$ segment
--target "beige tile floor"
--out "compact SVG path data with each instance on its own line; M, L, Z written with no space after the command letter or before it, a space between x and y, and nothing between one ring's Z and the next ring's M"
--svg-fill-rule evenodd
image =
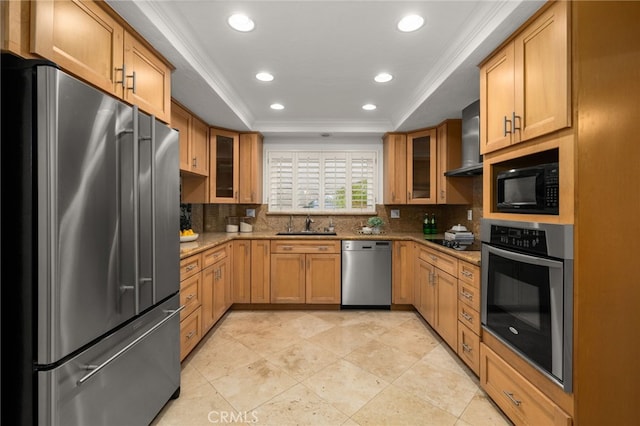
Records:
M479 387L478 380L416 313L400 311L230 311L182 364L181 397L169 402L153 422L154 426L188 426L236 423L267 425L506 425L510 424Z

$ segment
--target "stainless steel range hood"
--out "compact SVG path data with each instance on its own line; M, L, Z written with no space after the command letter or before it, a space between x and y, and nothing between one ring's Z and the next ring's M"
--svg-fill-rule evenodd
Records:
M472 176L482 174L482 159L480 155L479 115L479 100L469 105L462 110L462 163L460 168L444 172L445 176Z

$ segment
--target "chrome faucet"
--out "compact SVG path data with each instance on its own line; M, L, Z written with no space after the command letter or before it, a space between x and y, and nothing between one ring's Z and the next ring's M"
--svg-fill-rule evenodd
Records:
M293 222L293 217L294 216L290 215L289 222L287 229L287 232L291 233L292 231L293 233L293 225L292 220Z
M311 228L311 223L315 222L311 219L309 214L308 214L305 221L305 232L309 232L311 231L310 226Z

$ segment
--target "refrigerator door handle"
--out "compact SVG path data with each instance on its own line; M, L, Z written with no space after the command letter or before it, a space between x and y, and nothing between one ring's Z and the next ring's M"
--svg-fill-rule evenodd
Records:
M169 315L163 319L133 341L117 352L102 363L98 365L90 364L85 365L84 368L91 371L76 382L78 386L84 384L88 380L114 361L126 353L152 333L181 312L185 308L185 304L177 309L173 310L165 310L164 312Z
M132 191L133 199L133 253L134 263L133 267L134 271L134 310L136 316L140 313L140 254L139 247L140 243L139 232L139 169L139 129L138 106L134 104L133 109L133 170L133 187Z
M153 195L151 198L150 212L151 218L151 270L150 269L151 277L141 277L139 280L141 284L152 283L152 302L153 304L157 303L156 288L156 214L155 216L156 208L156 167L155 163L156 151L156 137L155 124L156 120L155 115L152 115L150 122L151 126L150 133L150 138L141 138L140 141L145 140L150 141L150 190Z

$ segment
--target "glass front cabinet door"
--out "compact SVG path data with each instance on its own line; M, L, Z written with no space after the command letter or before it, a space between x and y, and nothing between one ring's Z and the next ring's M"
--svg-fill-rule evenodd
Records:
M238 133L211 128L210 133L210 151L211 155L210 162L210 203L238 203L239 177L239 135Z
M427 129L429 130L418 131L407 135L407 204L436 204L436 166L437 162L436 153L436 129Z

